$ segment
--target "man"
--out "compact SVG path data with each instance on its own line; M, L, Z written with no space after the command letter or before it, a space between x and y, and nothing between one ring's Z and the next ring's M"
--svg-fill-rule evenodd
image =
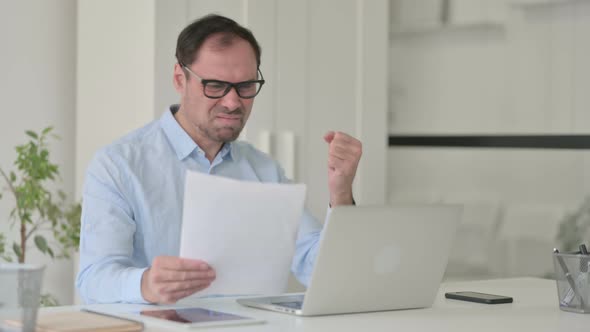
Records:
M181 105L173 105L157 120L100 150L89 165L84 189L80 253L80 271L77 278L77 286L85 303L133 302L138 303L173 303L208 287L215 279L216 271L204 261L179 258L179 248L185 171L190 170L250 181L288 183L279 165L266 155L244 142L235 142L250 115L254 99L264 83L260 67L260 47L251 32L226 17L210 15L191 23L179 35L176 53L178 63L174 66L173 83L181 98ZM330 131L323 138L329 145L328 169L331 206L353 204L352 184L361 154L361 142L343 133ZM321 229L321 225L305 210L300 224L292 270L300 282L307 285L316 255Z

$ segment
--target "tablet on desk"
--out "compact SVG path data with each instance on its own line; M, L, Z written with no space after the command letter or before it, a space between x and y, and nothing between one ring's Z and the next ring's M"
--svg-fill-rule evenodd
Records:
M171 308L167 309L158 309L154 310L150 309L142 310L136 313L150 321L156 322L156 321L194 328L197 327L210 327L236 325L255 324L264 323L264 321L258 319L202 308Z

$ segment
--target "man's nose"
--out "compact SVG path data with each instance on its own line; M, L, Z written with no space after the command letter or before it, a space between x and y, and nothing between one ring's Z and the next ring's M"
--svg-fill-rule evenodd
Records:
M241 106L241 99L238 95L237 92L233 86L228 93L223 97L221 99L221 105L225 107L227 109L231 111L235 110Z

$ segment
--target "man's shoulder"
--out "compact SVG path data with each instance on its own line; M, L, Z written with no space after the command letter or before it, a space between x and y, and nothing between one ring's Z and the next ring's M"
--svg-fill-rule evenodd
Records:
M237 153L239 154L239 158L247 163L256 173L260 181L265 182L282 182L285 180L284 171L278 162L266 153L258 149L251 144L243 141L235 142Z
M162 144L163 138L158 121L152 121L146 125L131 132L119 138L113 142L99 149L95 155L94 162L113 162L119 166L123 163L133 163L143 156L147 156L146 150L153 149Z
M252 162L271 163L277 163L271 156L255 147L251 143L244 141L234 141L232 144L236 152L242 157Z

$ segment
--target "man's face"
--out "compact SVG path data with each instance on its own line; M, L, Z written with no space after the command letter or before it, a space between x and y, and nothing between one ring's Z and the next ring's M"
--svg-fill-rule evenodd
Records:
M233 87L227 95L217 99L211 99L204 95L203 86L200 79L192 75L186 76L181 67L177 63L174 74L174 83L177 90L181 95L181 107L177 114L177 119L190 136L200 144L214 144L232 141L237 139L249 116L252 108L254 99L248 99L240 98ZM187 67L202 79L211 79L235 83L257 79L257 63L254 51L250 44L245 40L237 39L229 46L219 48L212 38L205 41L198 53L195 61Z

